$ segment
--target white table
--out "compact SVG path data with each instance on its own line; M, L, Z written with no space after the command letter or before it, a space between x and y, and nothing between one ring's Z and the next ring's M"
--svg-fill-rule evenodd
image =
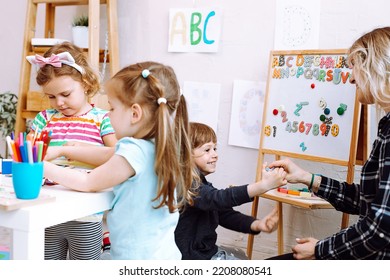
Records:
M47 227L110 209L111 202L113 198L113 194L111 190L97 193L85 193L73 191L62 186L44 186L41 191L41 194L46 194L55 197L55 201L21 208L16 210L8 211L0 210L0 226L6 227L13 230L13 243L12 258L26 260L44 260L44 229ZM4 175L0 175L4 181Z

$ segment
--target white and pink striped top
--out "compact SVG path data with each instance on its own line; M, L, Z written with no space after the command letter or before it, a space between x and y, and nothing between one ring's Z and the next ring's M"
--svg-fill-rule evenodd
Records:
M30 129L41 131L45 129L52 131L50 146L61 146L68 142L78 142L95 145L104 145L102 138L107 135L115 133L111 125L108 115L108 111L94 107L91 110L84 114L79 116L66 116L54 109L48 109L40 112L35 118Z

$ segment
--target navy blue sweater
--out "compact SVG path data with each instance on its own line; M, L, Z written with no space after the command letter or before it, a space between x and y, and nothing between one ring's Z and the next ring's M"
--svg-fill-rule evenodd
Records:
M217 238L216 229L219 225L228 229L239 232L256 234L260 233L251 231L250 227L255 218L251 216L246 215L232 209L232 207L247 203L252 201L247 192L247 185L239 186L220 190L213 187L211 183L207 181L205 177L201 176L202 181L197 191L197 196L195 197L193 206L187 206L180 214L179 222L175 231L175 237L176 243L182 254L182 259L187 260L209 260L217 252L218 248L216 244Z

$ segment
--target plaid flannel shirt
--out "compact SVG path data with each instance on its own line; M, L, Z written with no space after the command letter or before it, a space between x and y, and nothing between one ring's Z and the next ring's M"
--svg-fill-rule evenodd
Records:
M377 139L374 142L370 157L362 168L360 184L353 184L341 183L337 181L323 176L321 182L317 195L327 200L334 206L336 210L351 214L359 215L359 220L351 226L325 239L321 240L316 244L315 251L315 255L317 259L390 259L390 112L379 122Z

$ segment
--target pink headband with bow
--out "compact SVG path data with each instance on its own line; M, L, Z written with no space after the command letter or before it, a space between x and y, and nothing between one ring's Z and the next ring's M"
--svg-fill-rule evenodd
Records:
M74 68L82 74L84 73L84 69L82 67L75 63L75 61L71 54L68 52L63 52L58 54L53 54L49 57L44 57L40 55L36 54L37 55L27 56L26 58L31 64L39 66L41 68L45 66L46 65L51 65L54 67L61 67L63 63Z

